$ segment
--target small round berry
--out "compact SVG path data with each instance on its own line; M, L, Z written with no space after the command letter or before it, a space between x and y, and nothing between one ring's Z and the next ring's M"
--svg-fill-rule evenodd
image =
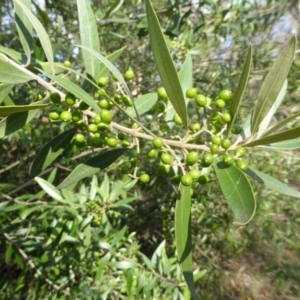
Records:
M186 174L182 176L181 179L181 184L185 186L191 186L193 181L192 177L188 174Z
M198 152L196 151L192 151L188 153L186 157L185 163L187 164L185 165L191 166L197 163L199 156Z
M102 132L107 130L108 127L106 123L102 122L99 122L97 125L99 131L103 131Z
M81 101L79 105L79 109L82 110L86 110L90 107L86 102L82 101Z
M67 111L63 111L60 115L60 119L65 122L68 122L72 120L72 116L71 112Z
M195 123L191 125L190 128L193 133L194 133L198 132L201 128L201 127L200 123Z
M109 147L114 148L118 145L118 139L114 138L115 137L111 137L107 139L106 142L106 143Z
M231 166L234 162L234 156L230 154L226 153L227 154L224 154L223 158L223 162L224 162L226 166Z
M231 115L228 113L222 113L221 116L221 120L225 123L230 123L231 119Z
M163 113L166 109L166 103L162 101L157 101L154 108L156 109L154 110L158 113Z
M111 111L107 110L101 110L100 115L101 120L103 123L110 124L113 118L113 113Z
M246 153L246 149L244 147L240 146L235 149L235 153L236 155L242 157L243 155L244 157Z
M56 112L50 112L49 115L50 120L55 121L60 119L60 115Z
M219 146L215 144L213 144L210 146L210 150L212 154L217 154L219 151Z
M97 114L94 116L93 123L98 124L102 121L101 120L100 114Z
M147 174L142 174L139 178L139 180L140 182L145 184L149 182L150 180L150 176Z
M248 164L247 162L243 160L239 160L236 164L236 165L240 170L245 171L248 169Z
M50 97L50 99L53 103L57 105L61 103L61 97L59 93L55 92L51 92Z
M197 89L192 87L190 88L188 88L186 92L186 97L189 98L194 98L197 94Z
M230 148L232 144L230 140L231 139L226 138L224 139L223 139L221 143L221 147L226 150Z
M99 99L98 105L101 109L105 109L110 110L112 107L109 101L105 99L101 99L100 101Z
M215 101L215 107L218 109L223 109L224 108L226 104L225 101L219 98Z
M163 144L163 142L162 138L158 137L154 137L152 141L153 146L156 148L162 148Z
M124 75L125 80L127 81L131 81L135 76L134 72L130 69L126 71Z
M125 148L130 146L131 144L129 141L125 140L123 141L122 142L122 147L124 147Z
M123 99L121 95L115 95L114 97L114 101L119 104L122 104L123 103Z
M85 145L85 136L83 134L77 133L74 137L74 142L76 146L81 147Z
M223 90L219 93L218 98L219 98L225 101L227 101L231 100L232 96L232 92L229 90Z
M76 103L76 99L75 95L71 93L67 93L65 98L65 102L68 106L72 106Z
M171 167L170 165L164 164L160 164L158 168L158 174L164 176L162 175L166 175L170 173Z
M118 139L122 141L127 139L128 137L128 135L127 134L123 132L119 132L118 135Z
M169 124L163 123L162 122L159 126L160 131L165 132L163 133L169 132L170 128L168 125Z
M65 60L63 64L65 67L70 68L71 68L72 65L70 61L66 60Z
M174 175L171 180L173 182L171 183L176 183L176 184L180 183L181 177L180 175Z
M173 119L176 124L178 125L182 125L183 124L182 120L178 114L175 114Z
M105 146L105 142L102 138L98 137L92 137L91 140L91 144L93 147L102 148Z
M195 97L195 101L198 106L200 107L204 107L208 104L207 97L201 94L197 94Z
M162 153L160 157L161 162L165 164L171 164L173 162L173 158L170 154L165 152L166 153Z
M96 124L92 123L88 125L88 131L91 133L96 133L98 130L98 126Z
M208 176L206 175L201 175L198 180L199 183L201 184L205 184L209 182L210 180Z
M201 172L197 169L192 169L189 173L189 174L192 178L194 180L198 180L201 175Z
M211 142L216 145L220 146L221 144L221 142L222 140L220 136L218 136L215 135L211 137Z
M105 87L108 83L109 82L109 78L107 77L100 77L98 81L98 85L101 87Z
M231 133L237 135L241 133L242 131L242 127L238 126L239 125L234 125L231 129Z
M205 153L203 156L201 162L202 160L202 164L205 168L206 167L210 166L213 162L214 160L214 156L210 153Z
M150 149L147 153L147 157L150 158L155 158L157 154L157 151L154 149Z
M157 93L159 97L159 98L164 99L168 99L168 96L164 87L160 87L157 89Z
M72 114L72 120L74 123L78 123L82 120L82 116L80 112L78 111L73 111Z
M122 101L125 106L129 107L133 106L132 102L129 96L127 95L125 95L122 97Z

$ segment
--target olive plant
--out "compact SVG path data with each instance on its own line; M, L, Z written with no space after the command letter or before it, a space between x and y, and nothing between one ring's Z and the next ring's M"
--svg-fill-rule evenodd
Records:
M69 61L56 62L49 36L41 23L30 10L30 1L14 0L17 27L24 53L0 46L0 63L1 101L5 98L15 86L35 83L46 91L42 94L38 94L35 102L24 105L4 105L0 107L0 134L1 138L21 129L41 112L46 115L53 126L64 124L64 130L44 145L32 162L29 173L50 196L59 198L60 190L71 189L78 185L84 178L90 178L119 160L128 158L123 170L142 184L154 184L156 179L171 182L178 195L175 205L175 236L178 261L183 275L193 297L198 298L195 289L192 262L191 207L192 200L202 186L209 183L218 184L233 213L233 224L239 226L247 224L255 214L256 200L249 177L285 195L300 197L300 193L272 177L249 166L250 162L247 158L247 152L253 147L263 147L269 149L300 149L300 129L296 126L291 129L286 129L300 114L296 113L280 122L274 124L273 117L284 97L287 87L287 75L292 64L296 48L296 37L292 38L282 50L264 80L258 95L254 95L256 103L243 125L238 114L250 73L252 57L252 48L250 44L237 88L220 90L218 95L201 94L201 87L196 87L193 81L193 63L191 54L187 53L184 61L175 64L171 57L160 25L150 0L145 1L151 49L161 83L158 90L133 98L130 86L136 75L133 69L120 71L116 66L117 60L126 49L122 48L105 57L101 54L95 17L87 0L77 0L80 36L79 50L82 54L83 71ZM38 176L70 146L80 151L90 150L90 157L76 166L57 187ZM33 30L38 37L48 62L39 61L32 56L33 44ZM160 179L152 178L139 167L140 160L148 160L155 165ZM91 215L89 222L95 226L100 225L102 219ZM191 109L198 118L190 116Z

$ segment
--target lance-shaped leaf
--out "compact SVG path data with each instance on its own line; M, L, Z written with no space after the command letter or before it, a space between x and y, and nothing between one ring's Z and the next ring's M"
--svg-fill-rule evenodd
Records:
M157 94L155 93L149 93L141 96L134 101L138 115L141 115L148 111L153 107L157 100ZM135 117L136 117L136 114L134 108L130 107L126 109L126 111L130 116Z
M264 173L258 171L252 168L248 168L247 173L250 176L259 182L264 184L267 187L282 194L289 196L300 198L300 192L291 188L287 185L276 179Z
M90 0L77 0L77 4L79 21L80 36L81 44L99 53L100 51L99 36L96 22L93 11L90 4ZM84 49L82 51L84 64L86 69L86 72L90 75L97 81L99 78L100 68L100 64L98 60Z
M7 116L11 115L15 113L23 112L32 110L41 109L46 107L50 105L51 104L36 104L34 105L25 105L7 106L1 106L0 109L0 116Z
M177 253L179 262L183 275L188 286L195 299L196 299L196 295L193 277L192 252L192 247L191 224L191 198L190 187L187 187L180 184L179 190L180 192L180 198L176 201L175 216L175 234Z
M245 144L247 147L251 147L261 145L266 145L279 142L284 141L295 139L300 137L300 127L299 127L288 130L284 131L283 131L279 133L264 137L261 138L250 142Z
M94 156L94 157L88 159L84 162L76 167L68 176L58 187L60 189L65 188L75 183L84 178L91 176L107 167L119 158L123 154L128 150L121 147L120 149L115 149L103 152Z
M284 47L279 55L276 59L271 69L265 79L259 92L256 103L254 109L253 117L252 122L252 134L256 133L261 123L268 114L282 87L287 77L289 71L292 64L296 47L296 37L294 36L288 44Z
M177 72L167 47L159 22L152 5L150 0L146 0L146 9L150 42L156 66L164 87L173 106L175 110L182 120L187 129L188 124L187 119L187 112L186 105L183 93L178 76Z
M299 149L300 147L300 138L296 138L294 139L293 139L276 143L272 143L268 145L262 146L263 147L270 149L275 149L288 150Z
M30 21L36 32L38 36L45 54L50 65L52 72L53 74L54 72L54 67L53 52L50 39L46 31L40 22L31 11L27 8L25 4L24 4L19 0L15 0L17 4L21 7L24 13Z
M227 127L226 137L229 134L233 124L234 124L238 111L240 104L246 88L250 72L251 65L252 59L252 45L250 44L248 52L246 61L244 65L242 73L239 81L238 86L234 94L229 108L229 112L231 116L231 120Z
M30 168L30 169L29 173L31 177L35 177L39 174L53 162L65 149L69 144L73 137L77 129L76 128L72 128L58 135L52 139L52 140L45 144L41 151L38 153L33 162Z
M21 43L24 51L27 57L27 64L29 64L31 55L31 51L33 50L33 46L32 27L31 21L29 20L27 15L25 14L23 10L18 4L15 0L14 2L15 20ZM30 11L31 7L31 0L22 0L23 3Z
M227 201L230 208L233 212L235 225L245 225L251 220L254 215L256 208L256 201L253 192L252 187L249 181L244 172L239 169L233 165L228 167L221 161L214 161L214 167L221 189L224 196Z
M4 99L8 96L14 86L15 85L7 84L0 84L0 104L2 103Z

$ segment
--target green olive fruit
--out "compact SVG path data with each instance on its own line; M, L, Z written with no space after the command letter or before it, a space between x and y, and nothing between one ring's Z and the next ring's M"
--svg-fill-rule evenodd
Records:
M208 176L206 175L201 175L198 180L199 183L201 184L205 184L209 182L210 180Z
M188 174L186 174L182 176L181 179L181 184L185 186L191 186L193 182L193 181L192 177Z
M197 94L195 97L195 101L198 106L200 107L204 107L208 104L207 97L201 94Z
M124 147L125 148L130 146L131 144L129 141L125 140L123 141L122 142L122 147Z
M220 146L221 144L222 139L221 138L220 136L213 135L211 138L212 145L213 144Z
M160 87L157 89L157 93L159 97L159 98L164 99L168 99L168 96L164 87Z
M178 125L182 125L183 123L183 122L179 115L177 114L175 114L173 118L174 122Z
M125 106L129 107L133 106L132 102L129 96L127 95L125 95L122 97L122 101Z
M199 155L197 151L192 151L188 153L186 157L185 163L187 164L185 165L191 166L197 163L198 159L199 159Z
M139 180L140 182L145 184L149 182L150 180L150 176L147 174L142 174L139 178Z
M169 174L171 169L171 166L166 164L160 164L158 167L158 174L162 176L165 175Z
M92 123L88 125L88 131L91 133L96 133L98 130L98 126L96 124Z
M235 150L235 154L238 156L243 157L241 156L245 156L246 152L246 149L244 147L240 146L238 146Z
M228 113L222 113L220 119L221 117L221 120L225 123L230 123L231 119L231 115Z
M101 99L100 101L99 99L98 105L101 109L105 109L110 110L112 107L111 103L107 100L105 99Z
M215 144L213 144L210 146L210 150L212 154L217 154L219 151L219 146Z
M231 129L231 133L237 135L241 133L242 131L242 127L238 126L239 125L234 125Z
M173 158L170 154L166 152L167 153L162 153L160 157L161 162L165 164L171 164L173 162Z
M224 154L223 158L223 162L224 162L226 166L231 166L234 162L234 156L230 154L226 153L227 154Z
M117 141L119 140L113 137L109 137L106 141L106 143L109 147L114 148L117 146L119 141Z
M81 147L85 145L85 136L83 134L79 133L77 133L74 137L74 139L73 140L75 145L79 147Z
M96 114L94 117L93 121L95 124L99 124L101 121L101 119L100 114Z
M71 68L72 65L70 61L66 60L63 62L63 65L68 68Z
M105 142L102 138L98 137L92 137L91 140L91 144L93 147L102 148L105 146Z
M63 111L60 115L60 119L65 122L68 122L72 120L72 116L71 112L67 111Z
M59 113L52 111L54 112L50 112L49 115L49 119L53 121L56 121L60 119L60 117Z
M79 109L82 110L87 110L90 106L86 103L83 101L81 101L79 105Z
M172 182L177 184L180 183L181 177L180 175L174 175L171 179Z
M205 167L206 167L210 166L213 162L214 160L214 156L210 153L205 153L202 158L201 161L202 161L202 165Z
M200 170L196 169L193 169L189 171L189 175L191 176L193 180L198 180L201 175L201 174Z
M160 131L164 133L166 133L170 131L170 126L169 128L168 124L164 123L161 123L159 126Z
M153 146L156 148L162 148L163 146L163 142L162 138L158 137L154 137L152 141Z
M218 123L216 123L212 125L211 130L212 134L214 134L214 135L219 133L222 129L222 125Z
M121 95L115 95L114 97L114 101L119 104L122 104L123 103L123 99Z
M157 154L157 151L154 149L150 149L147 153L147 157L150 158L155 158Z
M216 123L220 120L220 116L219 112L214 112L211 117L211 121L214 125Z
M248 164L247 162L243 160L238 160L240 161L237 161L236 165L240 170L245 171L248 169Z
M226 106L226 102L223 100L219 98L215 101L215 107L218 109L222 109Z
M36 95L36 100L40 101L41 100L45 97L43 96L45 95L39 94Z
M115 74L112 74L112 77L114 81L118 82L119 80Z
M225 100L223 101L227 101L231 100L232 96L232 92L229 90L223 90L219 93L218 98Z
M97 92L100 96L107 96L106 90L102 88L99 88Z
M154 108L156 109L154 110L158 113L163 113L166 109L166 103L162 101L157 101Z
M107 124L103 122L99 122L97 125L99 131L106 131L108 129L108 125Z
M119 132L118 135L118 139L122 141L127 139L128 137L128 135L127 134L123 132Z
M67 93L65 97L65 102L68 106L72 106L76 103L76 99L75 95L71 93Z
M111 111L107 110L101 110L100 115L101 120L103 123L110 124L113 118L113 113Z
M230 140L231 139L226 138L222 140L221 143L221 147L226 150L230 148L232 144Z
M137 162L137 158L135 157L131 157L130 159L130 163L132 166L136 166Z
M61 103L61 97L59 93L55 92L51 92L50 97L50 99L53 103L57 105Z
M130 69L126 71L124 75L125 80L127 81L131 81L135 76L134 72Z
M192 87L191 87L187 89L186 93L186 97L192 99L190 98L194 98L197 94L197 89Z
M193 133L194 133L198 132L201 128L201 127L200 123L195 123L191 125L190 128Z
M109 77L100 77L98 81L98 85L101 87L105 87L109 82Z
M82 114L78 111L73 111L72 114L72 121L77 124L79 124L82 120Z

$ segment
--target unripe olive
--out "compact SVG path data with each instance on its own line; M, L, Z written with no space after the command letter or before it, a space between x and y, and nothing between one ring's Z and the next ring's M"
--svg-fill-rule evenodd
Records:
M106 142L106 143L109 147L114 148L118 145L118 139L114 138L115 137L111 137L107 139Z
M124 147L125 148L130 146L131 144L129 141L125 140L123 141L122 142L122 147Z
M195 97L195 101L198 106L200 107L204 107L208 104L207 97L201 94L197 94Z
M183 122L179 115L177 114L175 114L173 118L174 122L178 125L182 125L183 123Z
M85 136L83 134L77 133L74 137L74 139L73 140L75 145L79 147L81 147L85 145Z
M100 114L96 114L94 117L93 121L95 124L99 124L101 121L101 119Z
M125 95L122 97L122 101L125 106L129 107L133 106L132 102L129 96L127 95Z
M209 182L210 181L208 176L206 175L201 175L198 180L199 183L201 184L205 184Z
M191 186L193 181L192 177L188 174L186 174L182 176L181 179L181 184L185 186Z
M98 85L101 87L105 87L108 83L109 82L109 78L107 77L100 77L98 81Z
M164 164L160 164L158 168L158 174L161 175L166 175L170 173L171 167L170 165Z
M119 104L122 104L123 103L123 99L121 95L115 95L114 97L114 101Z
M218 123L216 123L212 125L211 130L212 133L215 134L219 133L222 129L222 125Z
M92 137L91 140L91 144L93 147L102 148L105 146L105 142L102 138L98 137Z
M150 176L147 174L143 174L139 177L139 181L142 183L144 183L144 184L149 182L150 180Z
M111 111L107 110L101 110L100 115L101 121L107 124L110 124L113 118L113 113Z
M157 154L157 151L154 149L150 149L147 153L147 157L150 158L155 158Z
M83 101L81 101L79 105L79 109L82 110L87 110L90 106L86 103Z
M130 69L126 71L124 75L125 80L128 81L132 80L135 76L134 72Z
M108 128L107 124L103 122L99 122L97 125L99 131L106 131Z
M221 120L225 123L230 123L231 119L231 115L228 113L222 113L221 116Z
M239 134L242 132L242 127L238 126L239 125L234 125L231 129L231 133L234 134L238 135Z
M215 102L215 107L218 109L223 109L224 108L226 104L224 100L218 98Z
M170 128L168 125L169 124L163 123L162 123L159 125L160 131L165 132L163 133L169 132Z
M65 122L68 122L72 120L72 116L71 112L67 111L63 111L60 115L60 119Z
M197 89L192 87L190 88L188 88L186 92L186 97L189 98L194 98L197 94Z
M98 105L101 109L105 109L110 110L112 107L109 101L105 99L101 99L100 101L99 99Z
M216 145L220 146L221 144L222 139L221 138L220 136L213 135L211 138L211 142Z
M164 87L159 87L157 90L157 92L158 96L162 99L168 99L168 96L166 92Z
M56 112L50 112L49 115L50 120L55 121L60 119L60 115Z
M226 150L230 148L232 144L230 140L231 139L226 138L222 140L221 143L221 147Z
M229 90L223 90L219 93L218 98L225 100L223 101L229 101L232 97L232 92Z
M65 102L68 106L72 106L76 103L76 99L75 95L71 93L67 93L65 97Z
M236 155L241 157L245 155L246 153L246 149L244 147L240 146L235 149L235 153Z
M155 111L158 113L162 113L166 110L166 106L165 102L161 101L157 101L155 105Z
M246 171L248 168L248 164L247 162L243 160L239 160L236 164L239 169L243 171Z
M91 133L96 133L98 130L98 128L96 124L92 123L88 125L88 131Z
M201 127L200 123L195 123L191 125L190 128L193 133L198 132L201 128Z
M82 120L82 116L80 112L78 111L73 111L72 114L72 120L74 123L78 123Z
M70 68L71 68L72 65L70 61L66 60L65 60L63 64L65 67Z
M180 175L174 175L171 180L173 183L180 183L181 177Z
M168 153L162 153L160 157L161 162L165 164L171 164L173 161L173 157Z
M192 151L188 153L185 161L186 163L186 165L191 166L193 165L198 161L199 155L197 151Z
M55 92L51 92L50 97L50 99L53 103L57 105L61 103L61 97L59 93Z
M215 144L213 144L210 146L210 150L212 154L217 154L219 151L219 146Z
M163 144L163 142L162 138L158 137L154 137L152 141L153 146L156 148L162 148Z
M198 180L201 175L201 172L197 169L192 169L189 173L189 174L192 178L194 180Z
M234 162L234 156L230 154L226 153L227 154L224 154L223 158L223 162L224 162L226 166L231 166Z
M118 135L118 139L122 141L127 139L128 137L128 135L127 134L123 132L119 132Z
M203 156L201 162L202 160L202 164L205 168L206 167L210 166L213 162L214 160L214 156L210 153L205 153Z

